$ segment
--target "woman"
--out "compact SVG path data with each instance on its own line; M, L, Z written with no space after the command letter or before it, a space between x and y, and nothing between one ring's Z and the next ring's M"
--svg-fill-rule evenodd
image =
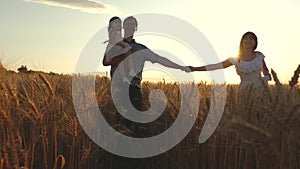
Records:
M257 36L252 32L246 32L242 37L240 43L239 52L238 57L231 57L224 61L216 64L212 64L204 66L198 67L194 67L190 66L191 71L207 71L225 68L234 65L237 73L240 77L241 81L240 88L245 88L246 86L253 85L253 87L263 87L267 82L271 80L271 76L264 60L265 56L260 52L254 50L257 48ZM264 77L261 76L261 71L264 75Z

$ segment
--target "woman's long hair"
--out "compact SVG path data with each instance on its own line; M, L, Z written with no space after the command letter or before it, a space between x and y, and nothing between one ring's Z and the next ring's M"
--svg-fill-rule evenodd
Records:
M254 51L257 47L258 42L257 40L257 36L252 32L249 31L247 32L243 35L241 39L239 48L238 59L240 60L243 54L244 54L243 47L243 43L242 41L248 36L252 37L253 39L254 37L255 43L255 44L252 50Z

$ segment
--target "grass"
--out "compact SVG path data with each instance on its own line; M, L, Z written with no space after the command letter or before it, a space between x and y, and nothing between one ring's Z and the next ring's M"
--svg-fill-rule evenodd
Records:
M204 83L197 84L201 95L198 116L194 126L185 139L172 149L158 156L142 159L135 159L134 162L140 165L140 168L149 169L160 168L169 169L192 169L207 168L218 169L222 168L263 169L267 168L282 169L293 169L300 168L299 156L300 152L300 88L295 84L299 75L298 68L289 85L282 85L277 78L279 86L272 86L259 93L250 88L242 93L247 97L241 97L237 85L228 85L224 114L218 127L209 140L202 144L198 144L198 138L210 107L211 91L211 86ZM6 71L0 68L0 169L17 169L22 167L28 169L44 168L49 169L60 168L69 169L86 168L99 168L108 169L113 167L115 156L97 146L85 133L81 127L75 112L72 100L72 76L40 73L15 73ZM176 118L180 105L180 91L177 83L158 83L144 82L142 87L144 98L143 106L146 110L150 105L147 99L148 94L154 89L161 89L168 99L165 111L156 121L141 126L141 137L146 137L158 134L169 128ZM114 118L116 110L111 99L110 87L110 79L97 76L95 82L95 94L101 111L111 125L124 134L130 134L130 130L116 124ZM83 76L80 78L91 78Z

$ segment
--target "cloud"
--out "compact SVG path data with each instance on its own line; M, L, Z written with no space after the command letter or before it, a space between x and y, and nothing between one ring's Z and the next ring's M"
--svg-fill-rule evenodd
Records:
M52 6L56 6L68 8L78 10L85 12L92 13L111 13L114 11L114 7L111 6L94 0L26 0L24 1L38 3Z

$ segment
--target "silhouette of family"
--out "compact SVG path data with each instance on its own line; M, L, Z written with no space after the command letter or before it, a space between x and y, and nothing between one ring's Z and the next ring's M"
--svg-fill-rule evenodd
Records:
M237 57L231 57L222 62L198 67L188 66L181 66L171 61L164 57L160 56L152 51L144 45L136 42L134 38L134 34L138 27L138 23L135 17L130 16L125 19L123 23L124 37L122 37L122 22L120 18L115 16L110 19L108 29L109 38L107 47L104 55L103 62L103 66L111 66L110 73L111 77L118 75L115 79L120 86L124 83L129 83L129 97L132 104L137 110L141 109L142 98L141 85L143 68L146 61L149 61L153 63L158 63L166 67L177 69L187 72L200 71L209 71L226 68L230 66L234 65L237 73L240 77L241 81L239 87L242 89L250 85L256 88L260 88L267 85L271 78L269 71L264 60L264 54L256 50L258 42L257 37L253 32L246 32L242 37L240 43L238 55ZM262 77L261 72L263 73L264 77ZM118 72L114 71L118 70Z
M134 34L137 31L138 23L135 17L130 16L125 19L123 23L124 37L122 37L122 22L120 18L115 16L109 20L108 32L109 38L107 47L102 62L104 66L111 66L110 73L111 79L113 80L112 87L116 100L121 99L128 98L129 94L129 99L134 108L141 111L142 105L142 94L141 87L142 75L145 62L149 61L153 63L158 63L166 67L177 69L187 72L200 71L209 71L226 68L230 66L234 65L237 73L240 77L241 81L239 85L241 89L245 88L250 85L256 88L260 88L267 85L267 83L271 78L269 71L264 60L265 56L261 52L255 51L257 46L257 36L252 32L246 32L242 37L240 43L238 57L231 57L222 62L198 67L178 65L170 60L155 53L144 45L135 41ZM133 122L117 113L117 122L131 129L135 130L133 127ZM125 105L121 105L129 111L126 112L130 114L130 109ZM116 103L119 104L123 104L122 100ZM126 158L126 162L131 161ZM262 77L261 72L265 75ZM123 161L119 159L118 162Z

